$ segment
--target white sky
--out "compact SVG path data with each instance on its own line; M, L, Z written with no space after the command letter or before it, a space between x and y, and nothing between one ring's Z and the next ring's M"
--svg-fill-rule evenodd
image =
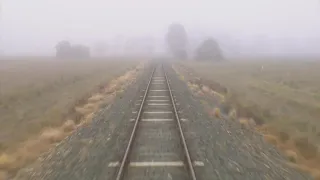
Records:
M223 33L234 36L252 36L263 34L274 37L288 37L309 38L320 37L320 4L319 0L188 0L76 0L0 0L1 4L1 27L2 45L4 50L10 52L25 52L39 50L46 52L51 51L56 42L63 39L67 39L77 42L93 42L100 39L110 38L122 34L131 36L140 35L149 35L161 37L165 34L167 26L173 22L181 22L191 34L195 32L204 32L209 33L213 32Z

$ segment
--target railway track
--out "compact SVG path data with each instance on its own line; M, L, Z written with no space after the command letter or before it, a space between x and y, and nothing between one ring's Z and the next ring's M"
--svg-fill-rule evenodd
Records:
M150 79L143 95L139 100L136 105L139 106L139 110L135 112L136 118L131 120L134 124L125 152L121 160L117 162L113 162L109 163L109 167L118 168L115 180L130 179L167 179L184 180L188 179L193 180L197 180L194 167L199 166L203 166L203 162L199 161L192 161L181 125L184 122L179 117L179 113L177 110L178 103L176 103L169 81L168 77L163 66L159 65L153 69Z

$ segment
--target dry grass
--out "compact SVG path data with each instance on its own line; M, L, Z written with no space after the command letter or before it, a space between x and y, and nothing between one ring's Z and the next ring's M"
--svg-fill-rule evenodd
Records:
M193 70L195 74L208 80L227 88L229 92L225 93L218 90L220 88L212 89L222 96L228 96L230 102L236 104L238 108L241 107L247 111L253 110L253 115L256 116L255 120L265 123L275 123L275 126L284 129L289 132L290 130L297 131L303 135L308 137L315 141L319 141L317 129L320 133L320 124L318 120L320 116L320 83L317 82L320 78L320 62L300 62L296 61L290 62L274 62L261 61L257 62L239 62L217 63L188 63L184 65ZM263 71L260 70L263 65Z
M0 180L6 180L8 177L6 172L4 171L0 171Z
M256 125L255 121L251 118L239 118L239 120L238 118L239 122L243 127L250 128L254 127Z
M237 114L235 109L231 109L228 114L228 117L233 120L236 120L237 118Z
M284 152L284 153L290 162L295 163L298 161L298 155L295 151L291 150L287 150L285 151Z
M68 120L62 125L62 129L64 132L68 132L72 131L76 129L76 125L74 121L69 119L70 120Z
M265 141L269 143L274 145L278 145L278 138L276 136L267 134L268 135L265 135L263 136Z
M208 88L210 87L204 86L202 86L202 91L207 94L210 94L211 92L212 91Z
M93 62L89 60L61 62L62 61L46 61L19 60L15 61L0 61L0 112L1 116L0 137L0 151L14 146L15 142L22 141L31 134L38 133L45 126L56 126L62 124L65 116L69 114L69 110L76 105L81 103L85 97L90 97L91 92L96 91L109 81L123 73L138 64L138 61L130 62L98 61ZM91 97L90 101L97 101L100 97L98 95ZM12 133L12 129L20 133Z
M0 128L0 169L4 174L14 172L29 162L33 160L40 154L47 150L52 144L60 141L82 124L90 122L95 112L99 107L101 103L112 99L116 92L124 89L135 77L137 73L136 69L128 71L138 65L138 61L128 62L98 61L74 61L70 62L48 61L0 61L0 82L1 88L0 111L1 115ZM121 74L125 74L119 78L113 79ZM139 69L143 68L139 65Z
M223 117L222 116L220 108L214 108L212 111L212 113L215 117L219 118Z
M303 167L316 177L319 177L320 162L318 146L320 145L320 85L319 81L320 77L320 61L308 60L299 61L295 60L289 61L231 61L223 63L201 63L189 62L177 65L181 74L185 75L186 80L199 86L206 85L213 91L215 96L220 96L224 103L231 107L235 107L236 112L229 111L229 115L233 120L235 115L239 117L249 117L247 118L238 118L239 122L247 127L254 126L263 134L265 140L281 149L291 162L297 163L299 167ZM189 77L185 74L193 74L193 77ZM251 117L255 121L250 121ZM209 90L205 89L206 93Z

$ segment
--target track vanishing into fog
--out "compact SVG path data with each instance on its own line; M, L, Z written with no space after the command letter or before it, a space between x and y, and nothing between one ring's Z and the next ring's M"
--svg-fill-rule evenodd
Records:
M135 123L124 155L121 162L110 163L108 167L119 166L119 169L117 175L116 180L127 179L150 179L150 177L155 176L159 179L165 179L170 178L183 180L188 179L197 180L193 166L203 166L203 162L197 161L192 162L190 155L183 131L181 127L181 120L177 111L176 104L167 76L162 66L157 66L153 71L148 84L145 90L145 94L141 97L139 110L136 119L133 119Z
M78 130L48 153L43 155L37 162L20 171L16 179L31 180L136 180L216 180L299 180L312 179L307 176L290 168L286 165L285 160L275 148L264 142L260 135L247 129L243 129L239 123L225 119L215 119L209 116L201 104L201 98L193 96L188 89L186 83L179 79L169 63L152 62L146 69L128 89L116 98L113 104L108 108L103 108L98 113L91 124ZM210 101L210 97L203 97L203 99Z

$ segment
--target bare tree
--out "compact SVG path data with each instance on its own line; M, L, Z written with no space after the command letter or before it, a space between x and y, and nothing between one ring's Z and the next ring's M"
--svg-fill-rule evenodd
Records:
M175 57L181 59L185 59L187 58L187 54L186 49L188 39L186 31L183 25L176 23L174 23L169 26L168 31L166 37L166 39L169 49L173 55Z

